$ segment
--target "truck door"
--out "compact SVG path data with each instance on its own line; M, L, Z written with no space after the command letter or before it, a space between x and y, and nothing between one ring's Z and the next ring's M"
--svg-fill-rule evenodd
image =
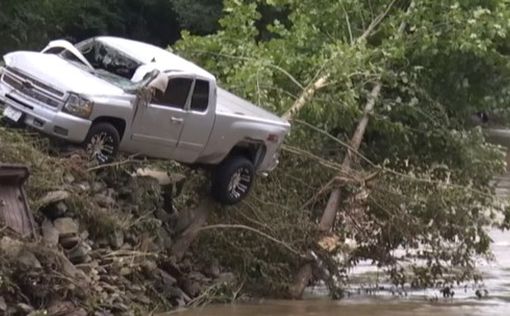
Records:
M215 119L215 108L214 103L216 99L215 92L215 85L209 81L198 78L195 81L189 103L187 107L188 114L184 128L182 132L177 151L174 154L175 159L187 162L194 162L199 156L207 144L210 135L214 125Z
M170 158L176 148L188 114L186 109L191 97L190 93L193 83L193 77L179 77L169 77L168 87L164 93L157 91L154 96L150 104L139 108L134 121L132 140L137 142L137 147L142 149L142 152L152 157Z

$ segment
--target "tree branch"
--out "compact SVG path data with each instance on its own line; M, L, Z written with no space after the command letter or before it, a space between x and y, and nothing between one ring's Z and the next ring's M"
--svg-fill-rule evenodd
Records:
M197 232L214 229L238 229L247 230L255 233L275 243L280 245L286 249L290 252L302 258L309 259L309 258L298 251L288 244L269 235L261 231L251 227L245 225L237 224L219 224L215 225L211 225L202 227L196 231Z
M282 118L286 120L291 120L293 116L301 110L305 105L314 95L317 91L326 86L328 78L329 78L329 74L325 74L327 75L322 76L304 90L300 96L284 115L283 113Z

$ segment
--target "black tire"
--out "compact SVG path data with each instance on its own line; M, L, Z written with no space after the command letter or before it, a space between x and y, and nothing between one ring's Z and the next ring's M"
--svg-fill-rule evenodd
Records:
M254 181L255 175L255 169L253 163L243 156L233 156L228 158L218 165L213 172L211 192L214 199L220 203L226 205L232 205L237 203L246 197L250 190Z
M95 161L100 164L105 164L113 161L118 152L120 137L118 130L110 123L95 123L91 127L84 143L84 147L89 159Z

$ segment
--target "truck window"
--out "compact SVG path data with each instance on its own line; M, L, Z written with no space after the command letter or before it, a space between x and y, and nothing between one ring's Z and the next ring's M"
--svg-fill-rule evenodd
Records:
M202 112L206 111L208 106L209 100L209 83L208 81L200 80L196 80L193 94L191 102L191 110L196 111Z
M167 88L164 94L158 91L155 94L152 102L159 105L163 105L171 107L179 108L183 109L185 107L186 103L192 83L192 79L184 78L174 78L169 80Z

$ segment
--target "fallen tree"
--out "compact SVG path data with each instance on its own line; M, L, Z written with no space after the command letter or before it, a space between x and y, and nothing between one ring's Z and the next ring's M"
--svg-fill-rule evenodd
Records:
M324 279L336 297L346 277L347 269L366 259L386 268L395 285L423 286L475 279L474 259L488 255L490 241L483 227L497 223L493 219L499 214L508 219L505 203L495 196L489 180L504 169L503 152L486 141L482 132L468 121L472 113L506 107L508 98L504 92L509 82L507 56L502 48L508 31L505 20L510 14L510 7L497 1L446 4L430 0L413 5L411 1L354 2L284 1L249 3L226 1L227 15L220 21L223 29L215 35L200 37L185 34L175 49L217 74L225 86L293 120L293 132L286 145L282 164L272 177L257 187L253 198L226 215L213 215L211 222L232 225L254 225L306 255L298 256L284 251L248 232L225 231L205 236L198 245L205 256L215 256L245 277L247 292L300 297L305 286ZM259 5L268 5L289 13L286 21L272 21L265 26L272 36L258 39ZM401 249L405 255L395 256L396 249Z

